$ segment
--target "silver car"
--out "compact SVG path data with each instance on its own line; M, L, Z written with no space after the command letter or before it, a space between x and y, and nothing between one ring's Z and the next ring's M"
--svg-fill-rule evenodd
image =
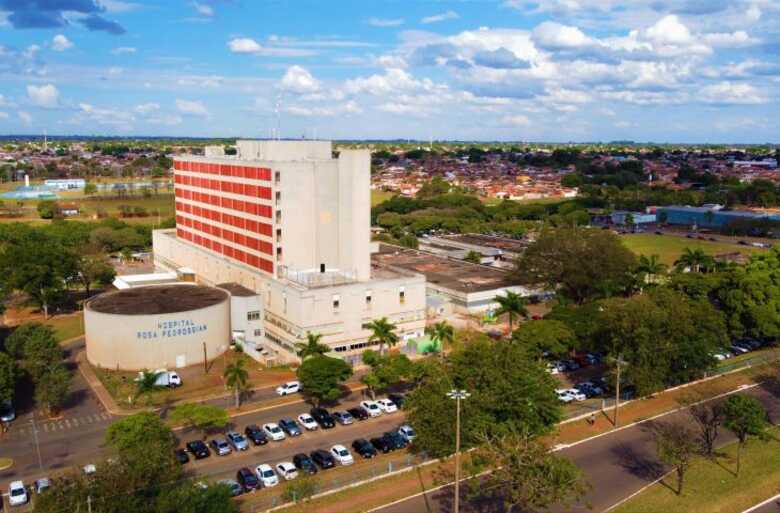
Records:
M241 451L248 450L249 446L247 439L244 436L237 432L228 432L226 435L227 440L233 447L237 451Z

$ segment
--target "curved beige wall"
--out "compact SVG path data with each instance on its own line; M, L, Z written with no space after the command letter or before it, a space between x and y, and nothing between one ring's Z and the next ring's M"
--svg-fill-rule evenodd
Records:
M204 363L203 345L205 341L209 361L227 350L230 339L230 299L226 293L225 299L216 305L194 310L169 314L153 315L128 315L99 313L89 308L89 303L85 309L85 326L87 358L92 365L115 370L170 369Z

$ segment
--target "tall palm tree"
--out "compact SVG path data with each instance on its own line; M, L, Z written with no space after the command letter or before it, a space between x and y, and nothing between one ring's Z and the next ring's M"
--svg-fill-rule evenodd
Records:
M144 370L139 373L139 376L136 381L136 385L135 394L132 401L134 402L140 397L151 393L164 387L157 384L157 380L162 373Z
M380 354L384 354L384 346L393 347L399 342L399 338L395 331L397 326L389 322L387 318L384 317L373 321L364 325L363 328L372 331L372 333L368 340L369 343L378 342Z
M510 335L513 330L513 325L515 316L528 317L528 311L526 307L526 300L518 294L507 290L504 296L497 296L493 299L499 304L499 308L496 311L496 317L507 313L509 317L509 329Z
M320 342L322 335L320 334L314 334L310 332L307 332L307 342L296 343L296 355L303 360L309 357L314 356L323 355L331 351L331 347Z
M444 349L445 344L452 344L454 340L454 330L452 326L444 320L431 326L426 327L425 331L436 344L438 348L438 351L443 359Z
M240 358L227 365L223 373L223 377L225 378L227 387L233 389L235 394L236 405L237 409L240 405L240 400L241 392L247 389L249 378L249 374L245 367L246 360L244 358Z
M700 248L692 249L686 247L677 261L675 261L675 266L681 271L687 268L694 272L698 273L705 268L712 267L713 259Z
M658 255L652 255L648 257L644 255L640 255L637 269L637 273L644 275L643 281L649 284L657 284L657 277L665 273L667 268L666 264L660 262Z

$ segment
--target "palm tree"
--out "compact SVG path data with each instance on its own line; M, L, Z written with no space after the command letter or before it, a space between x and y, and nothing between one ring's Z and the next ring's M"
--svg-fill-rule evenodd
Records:
M331 351L331 347L320 342L322 335L320 334L314 334L310 332L307 332L307 341L295 344L297 356L303 360L311 356L323 355Z
M363 328L372 331L372 333L368 340L369 343L379 342L379 353L384 355L384 346L393 347L398 343L399 339L398 335L395 333L396 325L390 323L386 317L375 320L364 325Z
M445 321L442 321L425 328L426 333L430 336L431 340L435 342L439 352L443 359L445 344L452 344L454 341L454 330L452 326Z
M237 409L240 405L240 400L241 392L247 389L249 374L245 367L246 360L244 358L240 358L227 365L223 373L223 377L225 378L227 387L233 389L235 394L236 405Z
M528 311L526 308L526 300L518 294L511 291L507 290L504 296L497 296L493 299L499 304L499 308L496 311L496 316L499 316L503 314L508 314L509 318L509 329L510 335L513 330L514 317L517 316L528 317Z
M667 268L666 264L660 262L658 255L652 255L648 257L644 255L640 255L639 262L636 272L645 276L642 281L651 284L656 284L658 276L665 273Z
M687 268L694 272L698 273L704 268L710 267L713 261L712 257L709 256L700 248L695 249L685 248L679 259L675 263L676 268L681 271Z
M139 374L139 376L136 380L136 387L135 394L132 401L134 402L143 395L149 394L164 387L157 384L157 380L162 373L143 370Z

